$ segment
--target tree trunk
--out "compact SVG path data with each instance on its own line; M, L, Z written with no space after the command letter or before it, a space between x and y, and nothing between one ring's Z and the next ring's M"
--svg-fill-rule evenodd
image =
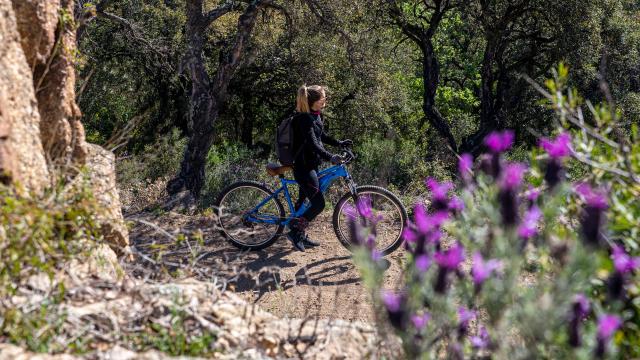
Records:
M245 10L238 20L237 33L233 46L227 53L223 53L215 75L211 81L205 69L202 52L206 27L211 21L202 14L202 0L188 0L187 5L187 28L186 33L189 45L185 61L192 84L189 119L190 137L181 165L181 169L179 175L167 183L167 192L174 195L186 188L196 199L200 196L205 178L205 172L206 158L214 140L214 125L217 120L221 108L228 98L228 86L235 72L239 65L248 40L253 30L259 9L271 1L253 1Z
M206 157L213 138L213 124L218 113L214 109L214 100L210 92L210 79L205 67L202 54L206 25L202 10L202 0L187 1L187 14L186 35L188 43L187 53L184 60L186 71L190 75L191 85L190 104L188 124L190 138L182 160L180 172L177 177L168 182L167 191L171 196L185 189L191 190L195 197L199 193L204 183L204 168Z
M493 34L488 34L480 73L481 77L480 94L481 107L480 116L480 122L478 128L475 132L464 139L460 149L463 152L471 153L474 157L480 154L483 149L483 140L490 132L499 128L495 105L494 87L496 79L494 69L496 59L499 35Z
M447 141L453 151L457 153L457 145L452 133L449 125L437 108L435 104L435 98L439 82L439 64L437 59L430 39L424 39L423 45L421 46L423 54L423 80L424 84L423 103L423 109L425 116L441 137Z

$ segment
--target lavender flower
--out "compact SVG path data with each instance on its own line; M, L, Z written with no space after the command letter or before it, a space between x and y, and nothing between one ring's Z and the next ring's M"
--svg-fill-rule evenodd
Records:
M597 333L597 337L596 356L602 358L606 351L607 344L610 339L619 328L622 324L622 320L618 316L609 314L605 314L598 319Z
M477 349L485 349L489 346L490 340L490 338L487 329L483 326L479 329L479 334L476 336L471 337L470 342L471 340L472 347L476 348Z
M464 210L465 206L464 202L457 196L453 196L450 200L448 206L449 211L450 211L454 214L458 214Z
M516 190L521 184L524 177L524 173L527 171L527 166L521 163L510 163L506 165L505 169L500 185L502 189L509 190Z
M576 295L573 303L571 312L569 316L569 344L573 347L578 347L582 344L580 331L582 322L588 315L590 311L590 305L589 301L584 294L581 294Z
M423 329L427 326L430 319L431 319L431 315L429 313L425 313L421 315L416 314L411 316L411 320L413 325L415 329L419 331Z
M540 194L540 190L530 185L529 185L528 189L525 195L529 203L529 207L533 207L536 203L538 199Z
M415 266L417 270L421 273L425 273L429 268L431 264L431 259L426 255L421 255L416 257L415 262Z
M403 330L405 323L406 319L405 300L403 296L396 294L392 292L387 291L382 294L382 300L384 305L386 309L391 323L396 329Z
M435 285L434 286L434 291L444 294L448 286L447 278L449 273L452 271L457 271L459 266L464 260L464 249L461 244L457 242L449 249L443 252L438 251L434 255L435 262L439 265L439 269Z
M563 132L554 139L556 140L551 140L547 138L542 138L539 145L547 152L552 159L557 159L561 160L571 155L572 154L571 141L571 137L569 133Z
M537 234L538 222L542 215L542 213L538 207L534 205L526 212L523 220L518 228L518 235L522 238L526 240L531 238Z
M550 159L547 164L545 174L545 180L548 184L550 189L553 189L564 177L564 169L562 163L563 159L572 153L571 144L571 137L569 133L564 132L557 136L555 140L551 140L546 138L541 139L540 146L547 152L550 157Z
M622 299L624 296L624 286L630 272L640 268L640 257L632 257L626 253L622 247L614 244L611 257L613 261L615 271L612 273L607 281L607 288L610 299Z
M612 257L616 271L625 274L633 271L640 268L640 257L632 257L626 253L623 247L614 244L612 253Z
M457 270L459 266L465 259L464 254L464 249L462 245L457 241L451 248L442 252L436 252L434 255L434 259L439 266L448 270Z
M470 321L474 319L477 315L476 311L467 309L463 307L458 307L458 331L459 339L462 339L468 332L469 325Z
M452 182L446 182L440 183L433 178L429 177L426 181L426 186L430 189L431 193L431 208L435 211L439 211L448 209L448 192L454 187Z
M361 196L363 197L359 197L356 203L356 206L359 214L364 217L370 220L373 216L373 211L371 205L371 198L367 196Z
M607 340L611 338L616 331L617 331L622 324L621 318L616 315L606 314L598 318L597 338Z
M512 147L514 140L514 132L510 130L506 130L502 132L493 132L486 137L484 141L485 144L489 149L492 153L500 153L504 152L508 150Z
M503 223L508 226L512 226L516 224L518 219L518 206L517 191L522 182L526 166L519 163L509 163L505 168L504 173L500 181L500 190L498 197Z
M595 190L589 185L585 183L576 184L575 190L581 197L585 203L580 222L581 226L581 234L586 243L592 246L597 246L603 243L602 233L602 229L604 225L605 217L604 211L606 210L608 206L606 197L602 190Z
M491 275L494 272L502 267L502 263L500 260L492 259L484 262L484 260L479 252L473 253L473 262L471 271L474 284L479 288Z

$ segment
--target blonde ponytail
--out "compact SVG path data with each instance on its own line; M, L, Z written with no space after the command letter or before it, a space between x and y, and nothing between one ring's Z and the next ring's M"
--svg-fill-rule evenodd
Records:
M296 110L297 112L306 113L310 112L309 102L308 97L308 92L306 84L303 84L298 90L297 95L296 106Z
M308 86L305 84L298 89L297 95L296 106L296 112L309 113L313 104L317 101L323 97L325 91L325 87L317 85Z

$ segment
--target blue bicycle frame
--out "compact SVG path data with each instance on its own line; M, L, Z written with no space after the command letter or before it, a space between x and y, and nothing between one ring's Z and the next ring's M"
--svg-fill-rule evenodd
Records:
M246 220L257 223L288 225L291 220L302 215L310 206L306 200L300 208L296 211L288 189L288 185L298 184L294 179L287 179L281 175L280 177L281 187L277 189L274 193L266 198L244 216ZM351 194L356 195L356 186L344 163L330 167L319 172L318 175L320 189L324 194L337 178L345 178ZM289 208L290 216L284 219L270 215L258 214L258 210L272 199L277 199L282 192Z

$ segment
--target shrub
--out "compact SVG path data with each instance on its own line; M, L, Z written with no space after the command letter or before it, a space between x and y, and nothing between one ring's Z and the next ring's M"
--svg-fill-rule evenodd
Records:
M388 315L388 321L402 340L407 358L435 358L446 354L454 358L494 356L498 358L550 358L627 356L638 350L631 346L637 339L637 308L633 299L637 290L633 282L634 273L640 266L640 258L627 254L634 246L624 231L635 231L640 213L634 212L633 198L620 195L630 190L609 171L597 171L603 167L620 170L620 164L631 162L629 173L637 167L637 146L628 146L627 158L594 146L593 136L602 138L608 132L601 128L585 130L586 125L580 122L580 128L572 134L561 129L555 139L541 140L541 148L533 151L529 164L506 161L501 154L512 146L513 133L492 133L485 141L490 152L482 156L475 170L468 155L461 159L459 175L463 185L459 197L451 196L452 183L439 183L431 178L427 183L432 200L428 208L421 203L415 204L413 220L403 235L410 257L405 270L405 288L398 293L382 291L379 280L383 271L377 255L363 248L358 251L358 263L378 296L377 303ZM564 180L569 155L594 168L590 177L574 184ZM561 66L556 82L549 82L556 108L560 112L567 111L558 102L575 106L577 97L561 98L558 84L567 74ZM355 243L362 243L372 230L364 218L352 222ZM607 112L594 107L596 120L602 124ZM622 208L627 222L616 220ZM589 162L582 157L585 150L590 150ZM605 227L607 218L611 219L609 228Z
M54 289L40 303L40 308L26 309L16 308L9 299L14 295L19 286L24 286L30 277L44 273L51 279L71 258L88 254L99 237L99 229L94 215L98 209L92 195L87 186L72 192L68 188L61 185L39 197L26 197L17 193L14 188L0 186L0 251L3 259L0 263L0 338L6 337L12 342L22 346L26 346L33 351L52 351L50 347L59 329L57 325L63 320L64 315L54 307L64 296L64 289L62 285Z

